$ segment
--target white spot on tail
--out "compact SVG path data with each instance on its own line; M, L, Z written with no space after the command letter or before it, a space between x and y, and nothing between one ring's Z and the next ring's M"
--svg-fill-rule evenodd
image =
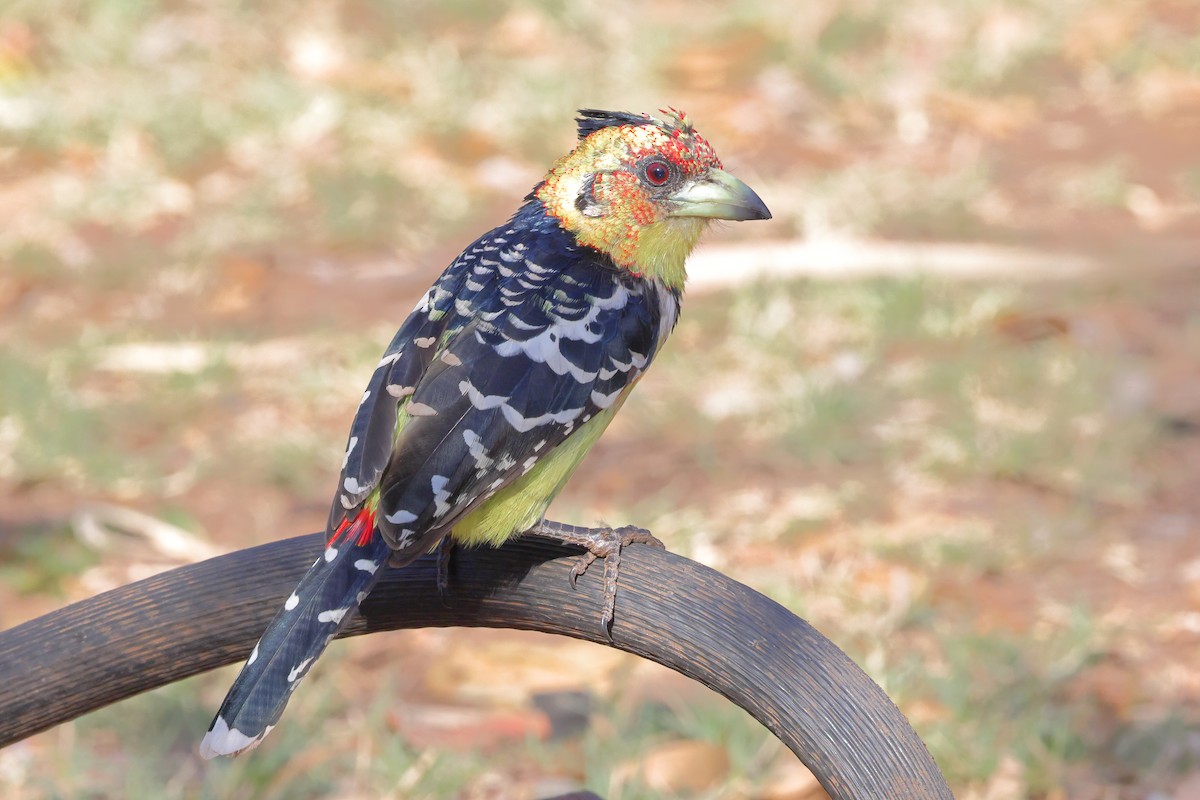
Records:
M331 610L323 611L319 613L317 618L318 622L339 624L349 610L349 608L340 608Z
M360 406L368 400L371 395L371 392L368 388L364 393L360 402Z
M376 369L392 364L396 361L400 354L399 351L395 353L389 354L384 356L377 365Z
M299 597L293 592L287 599L285 602L284 609L290 611L297 607L299 601Z
M461 358L447 350L442 353L440 357L443 362L450 366L461 366L463 362L462 362Z
M256 644L246 663L246 667L252 665L257 659L259 652L259 646L256 642Z
M415 387L411 386L402 386L398 384L391 384L386 387L386 391L392 396L399 399L411 395L415 392Z
M359 570L374 574L378 568L378 564L368 559L359 559L354 562L354 567Z
M253 748L270 732L271 726L258 736L249 736L235 729L230 728L222 716L218 716L204 737L199 747L200 755L206 759L211 759L217 756L228 755L236 755Z
M433 345L436 341L435 337L418 337L413 340L418 347L427 348Z
M344 489L349 493L353 495L357 495L363 492L366 487L360 485L356 477L352 476L349 476L344 479L343 484Z
M324 553L324 560L327 562L332 562L336 557L338 552L336 548L332 547L328 547Z
M314 659L311 657L304 660L289 672L287 679L289 683L295 682L303 673L308 666Z

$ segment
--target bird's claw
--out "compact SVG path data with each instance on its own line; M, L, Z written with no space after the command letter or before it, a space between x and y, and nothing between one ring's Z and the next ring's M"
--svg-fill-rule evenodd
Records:
M665 550L665 545L647 530L633 526L617 528L582 528L557 524L553 528L544 525L539 534L563 543L581 547L588 551L576 559L569 574L570 585L574 588L577 581L598 558L605 558L604 581L604 602L601 619L601 628L605 635L611 637L611 627L614 617L615 601L622 549L629 544L645 544Z
M569 574L569 581L573 590L576 586L577 578L585 573L589 567L598 557L595 553L589 552L584 555L576 559Z

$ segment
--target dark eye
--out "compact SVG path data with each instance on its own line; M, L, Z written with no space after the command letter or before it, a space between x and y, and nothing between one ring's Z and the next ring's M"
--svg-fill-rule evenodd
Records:
M653 186L662 186L670 179L670 169L666 163L659 161L653 161L644 168L644 173L646 181Z

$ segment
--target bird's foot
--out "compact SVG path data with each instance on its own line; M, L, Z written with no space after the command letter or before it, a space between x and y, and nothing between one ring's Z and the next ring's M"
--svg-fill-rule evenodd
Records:
M615 601L622 549L631 544L645 544L665 550L665 545L647 530L633 526L627 526L615 529L609 527L597 528L587 528L567 525L560 523L544 523L533 532L559 542L584 548L588 552L576 559L568 579L574 588L578 577L583 575L597 558L604 558L604 601L601 619L601 627L606 636L611 636L611 626L614 617Z

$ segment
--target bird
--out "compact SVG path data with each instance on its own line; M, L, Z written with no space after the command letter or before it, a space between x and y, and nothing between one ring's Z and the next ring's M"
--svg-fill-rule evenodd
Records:
M276 724L296 687L328 644L353 616L386 567L401 567L440 547L498 545L541 524L547 509L659 352L679 318L688 257L711 220L767 220L772 215L751 187L725 170L715 151L684 112L666 108L657 115L580 108L576 147L555 163L508 221L470 243L421 297L375 366L352 422L326 532L326 546L256 643L200 744L201 756L236 755L257 746ZM622 545L653 538L633 527L595 536L589 529L560 525L548 532L588 551L571 575L573 581L598 555L615 565ZM610 624L617 577L606 568L604 625Z

